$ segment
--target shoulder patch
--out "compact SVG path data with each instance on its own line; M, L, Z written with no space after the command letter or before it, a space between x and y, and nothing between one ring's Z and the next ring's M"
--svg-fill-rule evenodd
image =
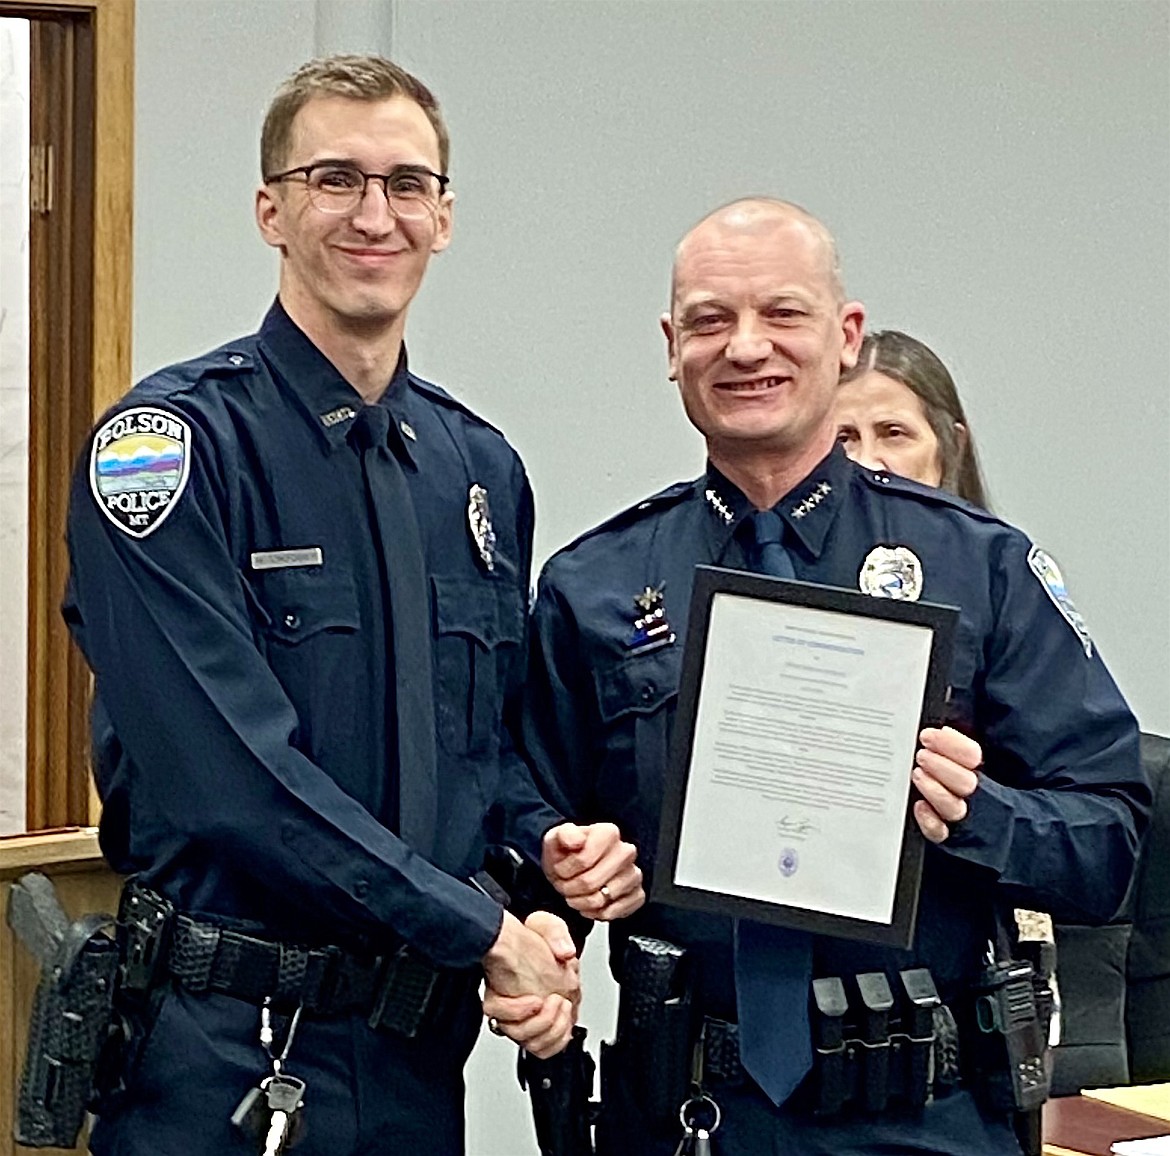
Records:
M585 541L601 534L621 529L638 521L650 514L660 512L693 495L696 484L693 480L676 483L620 511L588 530L570 543L564 549L569 549Z
M148 406L125 409L107 419L92 436L89 471L90 489L100 510L120 530L134 538L145 538L161 525L186 487L190 468L191 430L187 422L172 412Z
M1066 585L1058 565L1050 555L1038 546L1032 545L1027 558L1028 566L1043 586L1057 609L1076 633L1087 658L1092 658L1092 643L1086 624L1074 605L1067 591Z

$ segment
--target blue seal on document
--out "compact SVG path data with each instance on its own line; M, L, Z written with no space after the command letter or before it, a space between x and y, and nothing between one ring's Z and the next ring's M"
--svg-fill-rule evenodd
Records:
M784 849L781 854L778 863L778 867L782 876L789 878L797 872L799 865L799 858L796 849L790 847Z

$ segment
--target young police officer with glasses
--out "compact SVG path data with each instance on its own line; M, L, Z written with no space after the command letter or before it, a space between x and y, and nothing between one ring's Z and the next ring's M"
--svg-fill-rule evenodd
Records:
M563 882L591 870L627 905L641 893L632 850L612 828L567 826L544 804L511 746L505 724L523 669L533 504L522 464L501 434L407 365L405 318L432 256L448 247L452 225L447 132L432 93L414 77L379 57L336 57L307 63L279 89L264 122L256 216L262 238L280 253L280 292L257 333L149 376L102 419L80 458L70 503L68 624L95 673L94 766L103 805L101 844L114 869L135 876L120 915L125 961L120 1002L134 1029L116 1087L102 1100L91 1146L96 1155L276 1152L290 1138L307 1154L395 1152L456 1156L463 1151L462 1070L481 1023L478 985L523 1000L507 1031L540 1057L564 1047L574 1020L579 985L574 949L563 922L538 911L525 924L468 880L482 867L488 842L505 841Z
M703 563L771 572L880 595L896 583L902 595L958 606L962 614L950 676L949 727L924 731L913 772L914 816L928 842L915 942L909 952L809 935L769 936L756 924L650 904L614 928L613 966L633 1021L653 1021L661 1034L670 1017L648 1014L626 966L625 939L636 934L686 948L695 967L696 1026L706 1024L702 1088L723 1110L709 1143L718 1156L843 1156L880 1153L997 1156L1020 1151L1008 1112L965 1079L918 1108L891 1100L883 1112L814 1113L808 992L811 979L928 968L944 1004L958 1009L980 973L1001 912L1020 904L1086 920L1108 920L1124 897L1150 797L1138 761L1138 729L1047 558L1017 530L945 493L854 465L837 445L832 406L840 372L857 361L864 309L843 295L832 238L820 222L786 202L749 200L718 209L687 234L677 250L670 311L663 319L671 370L688 416L707 441L708 470L622 512L554 556L542 574L535 606L523 733L529 759L570 816L618 821L652 865L694 566ZM606 1156L664 1156L701 1149L682 1147L677 1101L650 1112L658 1081L687 1084L689 1059L656 1039L624 1040L621 1013L617 1047L602 1059L603 1114L597 1149ZM660 951L643 969L653 979L669 957Z

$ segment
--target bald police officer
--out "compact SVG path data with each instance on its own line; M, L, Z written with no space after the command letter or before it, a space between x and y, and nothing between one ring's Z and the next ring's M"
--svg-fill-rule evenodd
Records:
M816 936L802 946L810 977L927 967L947 1005L959 1006L981 969L1001 911L1019 904L1098 921L1110 918L1125 894L1150 796L1138 763L1137 727L1069 599L1052 560L1018 531L946 493L852 464L836 444L831 408L840 370L855 363L862 337L864 308L844 295L832 238L821 223L795 205L751 199L718 209L687 234L676 252L671 309L662 319L671 370L688 416L707 441L706 474L657 493L588 533L553 557L540 577L523 729L527 754L564 810L583 821L613 820L634 838L652 872L664 764L669 745L695 564L764 570L760 526L770 520L792 576L880 595L888 588L865 577L897 547L906 563L902 592L962 610L950 680L949 726L923 732L913 771L915 819L928 842L916 937L909 952ZM810 1105L810 1042L780 1036L807 1013L807 977L778 954L770 971L736 974L755 925L651 904L614 927L612 962L622 983L624 940L635 932L687 948L698 966L699 1021L722 1046L706 1055L704 1085L723 1110L712 1144L719 1156L908 1153L997 1156L1020 1151L1007 1110L992 1107L966 1082L917 1109L815 1116ZM598 1147L604 1155L672 1156L682 1133L674 1112L652 1119L640 1089L653 1062L636 1064L620 1039L603 1063L604 1116ZM647 633L648 600L670 629ZM761 996L775 1014L758 1014Z

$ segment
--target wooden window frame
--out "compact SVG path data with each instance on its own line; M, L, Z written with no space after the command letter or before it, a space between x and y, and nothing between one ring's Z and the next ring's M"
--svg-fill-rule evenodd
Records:
M28 649L26 828L31 831L96 822L98 807L89 780L88 709L90 682L83 659L71 642L59 613L68 567L64 536L72 467L94 418L129 388L131 374L134 73L134 0L0 0L0 16L33 20L31 135L35 203L30 215Z

